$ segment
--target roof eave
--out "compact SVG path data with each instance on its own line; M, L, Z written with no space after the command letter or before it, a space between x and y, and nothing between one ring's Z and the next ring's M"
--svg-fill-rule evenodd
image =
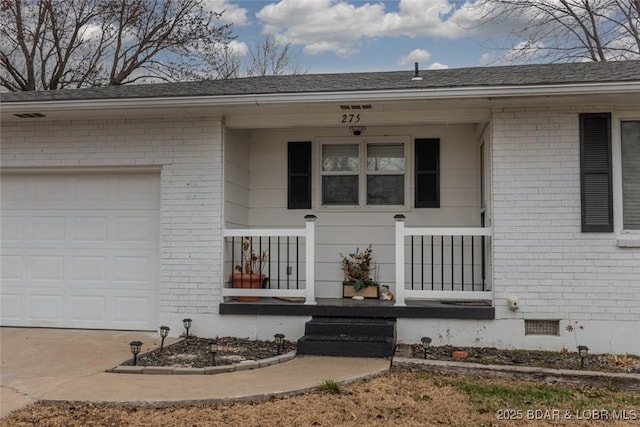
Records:
M2 103L2 111L9 114L31 111L107 110L129 108L146 108L150 109L184 107L200 107L260 105L272 105L292 103L313 103L359 101L387 101L472 99L476 98L495 99L528 96L564 96L598 94L640 93L640 81L626 82L586 83L546 85L472 87L409 89L393 89L362 91L283 93L260 94L189 96L110 99L61 100L51 101L19 101Z

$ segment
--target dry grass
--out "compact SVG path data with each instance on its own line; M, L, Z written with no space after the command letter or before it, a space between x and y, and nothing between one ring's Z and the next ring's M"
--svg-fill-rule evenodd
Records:
M537 421L526 419L526 409L558 409L572 413L572 420L559 419L554 425L572 426L591 425L591 421L575 419L576 406L582 410L621 409L640 418L640 395L609 390L540 384L529 382L450 376L404 370L395 370L378 378L340 387L339 393L327 392L326 387L317 392L260 403L240 403L225 405L206 405L183 407L152 408L38 403L14 413L0 421L0 426L207 426L251 426L270 427L301 426L421 426L449 425L462 426L521 425L544 425ZM524 419L515 421L497 420L498 411L503 409L522 410ZM637 425L638 421L608 421L606 426Z

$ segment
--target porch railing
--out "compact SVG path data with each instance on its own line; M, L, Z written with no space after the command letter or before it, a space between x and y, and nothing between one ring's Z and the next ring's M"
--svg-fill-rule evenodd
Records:
M305 228L295 229L224 229L226 257L225 255L225 265L229 282L222 290L222 297L260 297L305 298L305 304L315 304L314 288L315 244L315 216L307 214ZM247 262L254 262L258 270L262 272L266 277L263 287L258 289L252 289L242 286L238 288L233 287L232 275L237 272L236 265L242 267ZM242 250L243 243L249 246L249 252L253 252L258 259L248 260L246 252ZM262 253L266 253L266 259L261 259Z
M403 215L396 215L396 288L396 306L405 306L405 299L462 300L477 300L490 298L490 289L487 254L492 233L491 228L425 228L405 227Z

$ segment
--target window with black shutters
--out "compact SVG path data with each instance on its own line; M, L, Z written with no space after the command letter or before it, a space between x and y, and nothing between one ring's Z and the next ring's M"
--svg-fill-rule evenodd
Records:
M415 139L415 208L438 208L440 204L439 148L440 143L439 139Z
M613 232L612 171L611 152L611 115L606 113L579 114L580 128L580 145L582 232Z
M288 209L311 209L311 142L288 142Z

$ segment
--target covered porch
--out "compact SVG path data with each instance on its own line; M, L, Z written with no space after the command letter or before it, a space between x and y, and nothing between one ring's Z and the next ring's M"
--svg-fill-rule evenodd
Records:
M306 215L306 227L298 229L225 229L225 251L228 268L253 262L253 268L262 273L260 286L250 288L249 283L230 274L230 279L222 290L223 301L220 305L220 314L355 317L410 318L493 319L495 314L491 286L488 251L491 243L491 228L424 228L406 227L404 215L395 215L395 269L394 282L376 282L376 287L385 284L395 293L392 301L378 298L317 297L316 281L316 215Z
M457 104L427 105L414 101L350 105L334 104L300 106L294 115L230 118L226 123L224 142L224 208L223 283L219 313L223 315L362 316L424 318L494 319L491 261L490 162L490 111L483 109L460 110ZM375 265L373 281L387 286L394 295L392 302L375 299L354 300L343 297L343 275L340 257L371 246ZM262 278L260 288L249 289L249 283L234 284L233 275L245 269L247 258L255 259ZM242 245L249 245L251 255L243 254Z

